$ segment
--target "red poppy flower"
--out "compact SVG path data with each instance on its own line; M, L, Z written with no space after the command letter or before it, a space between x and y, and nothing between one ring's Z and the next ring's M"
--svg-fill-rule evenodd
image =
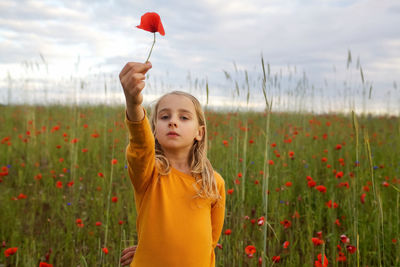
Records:
M325 242L323 240L315 237L314 237L312 238L311 239L311 240L315 246L317 246L322 244Z
M356 247L351 245L347 245L346 247L347 251L351 254L355 253L357 249Z
M251 245L250 245L245 248L245 252L249 258L253 257L253 254L256 253L256 249L255 246Z
M265 217L263 216L259 218L257 222L258 225L261 226L263 225L265 221Z
M40 262L39 267L53 267L53 265L45 262Z
M363 193L360 198L362 204L366 203L365 202L366 193Z
M344 253L343 252L339 252L339 254L336 259L336 261L341 262L346 262L347 259Z
M108 248L105 247L101 250L106 254L108 254L109 250L108 252Z
M111 201L115 203L118 202L118 197L115 197L115 196L111 198Z
M165 35L165 33L161 20L160 16L157 13L153 12L148 12L141 16L141 20L140 25L136 26L137 28L145 30L153 33L158 32L163 36Z
M227 194L232 195L234 191L234 189L228 189L227 192Z
M279 223L283 225L285 229L289 228L291 226L291 222L289 220L286 220L282 221Z
M326 187L322 185L319 185L315 187L316 189L322 193L326 193Z
M322 259L322 255L320 254L318 254L317 259L318 257L318 261L315 261L315 267L327 267L328 265L328 260L325 254L324 255L324 259Z
M308 187L312 188L313 187L316 185L316 182L312 180L310 181L308 181Z
M8 257L16 253L18 249L17 247L13 247L9 248L4 251L5 257Z
M278 263L280 261L281 257L278 255L279 256L274 256L273 255L272 260L274 263Z
M283 248L287 249L289 247L290 243L289 241L285 241L283 244Z
M223 233L226 235L230 235L232 231L230 230L232 229L228 229Z

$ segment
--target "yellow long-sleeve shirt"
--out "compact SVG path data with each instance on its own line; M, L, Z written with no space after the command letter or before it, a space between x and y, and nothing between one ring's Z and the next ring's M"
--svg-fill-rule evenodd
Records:
M133 185L137 215L136 225L138 236L138 245L131 267L215 267L215 254L214 250L219 239L223 226L225 211L225 183L220 174L214 171L218 189L222 199L215 201L205 199L193 198L197 190L193 186L195 178L172 167L169 175L161 176L157 183L158 170L155 166L155 142L145 110L144 120L136 122L130 121L125 112L125 122L129 131L129 144L126 150L126 155L128 163L128 172Z

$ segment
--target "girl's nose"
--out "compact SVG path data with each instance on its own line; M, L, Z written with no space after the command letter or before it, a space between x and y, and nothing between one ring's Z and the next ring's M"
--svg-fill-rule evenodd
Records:
M176 123L172 121L170 121L169 124L169 126L173 126L176 127Z

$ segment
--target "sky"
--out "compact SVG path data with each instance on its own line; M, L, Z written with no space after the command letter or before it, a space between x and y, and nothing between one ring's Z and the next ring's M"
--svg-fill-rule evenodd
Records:
M19 0L1 0L0 5L0 104L36 99L40 101L45 93L50 102L60 96L64 99L101 99L100 93L118 102L124 99L117 75L128 61L145 62L153 40L153 34L136 28L145 12L156 12L160 15L165 30L166 36L156 35L156 42L150 60L154 66L148 76L147 100L169 90L187 90L205 101L206 83L209 88L209 102L218 100L220 105L237 101L246 104L246 93L235 94L235 80L243 93L246 89L246 71L250 80L251 104L255 106L263 106L261 57L270 65L271 77L277 76L279 85L272 85L272 77L269 95L275 97L275 104L284 103L281 108L293 106L293 95L297 96L297 101L315 101L309 105L342 109L354 105L359 106L366 105L372 109L399 111L400 41L400 1L338 0L252 0L248 1L236 0L225 1L211 0L198 1L158 0L137 1L121 0L74 1L70 0L37 1Z

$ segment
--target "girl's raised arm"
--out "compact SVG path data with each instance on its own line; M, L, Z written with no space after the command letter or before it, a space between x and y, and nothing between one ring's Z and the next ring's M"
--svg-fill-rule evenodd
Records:
M142 105L143 97L141 93L145 85L144 81L146 72L151 68L151 63L142 63L130 62L125 65L119 76L124 90L126 101L126 123L129 133L129 144L126 150L126 156L128 164L128 171L130 178L135 190L136 203L140 203L144 192L152 177L155 167L155 143L151 128L146 117L146 112Z

